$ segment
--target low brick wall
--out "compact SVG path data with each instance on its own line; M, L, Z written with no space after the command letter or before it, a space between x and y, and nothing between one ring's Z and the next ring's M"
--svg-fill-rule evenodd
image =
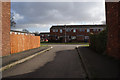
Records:
M15 32L12 32L10 35L10 40L11 50L11 54L23 51L30 49L31 49L35 48L40 47L40 37L39 36L35 36L31 34L17 34L19 33L15 34Z

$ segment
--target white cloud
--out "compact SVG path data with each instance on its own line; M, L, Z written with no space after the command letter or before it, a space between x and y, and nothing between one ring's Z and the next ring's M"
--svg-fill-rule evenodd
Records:
M11 4L11 8L16 12L15 15L15 20L17 20L17 27L20 28L27 28L32 31L49 31L49 28L54 24L58 24L56 25L63 24L71 24L75 25L84 24L82 25L87 24L100 23L105 22L105 3L104 1L102 2L77 2L79 3L73 2L49 2L51 3L43 2L44 3L40 2L35 3L29 2L25 2L21 3L17 2Z
M102 0L10 0L13 2L100 2L104 0ZM113 1L114 0L112 0L112 1Z
M23 16L18 13L14 12L14 16L13 17L15 21L21 20L24 19L24 16Z

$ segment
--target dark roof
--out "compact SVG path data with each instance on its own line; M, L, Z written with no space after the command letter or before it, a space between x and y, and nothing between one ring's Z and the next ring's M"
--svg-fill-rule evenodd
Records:
M10 32L14 32L25 33L33 34L34 33L26 32L22 31L10 30Z
M50 32L42 32L39 34L50 34Z
M79 27L83 28L86 27L84 28L93 27L106 27L106 25L54 25L55 26L53 26L49 29L56 28L65 28L65 26L67 27L74 28L81 28Z

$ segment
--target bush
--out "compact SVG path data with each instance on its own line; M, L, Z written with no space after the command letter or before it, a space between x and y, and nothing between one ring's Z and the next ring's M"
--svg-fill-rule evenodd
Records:
M98 53L104 53L106 49L107 41L107 30L105 30L103 31L98 34L90 34L90 48L91 48L97 52Z

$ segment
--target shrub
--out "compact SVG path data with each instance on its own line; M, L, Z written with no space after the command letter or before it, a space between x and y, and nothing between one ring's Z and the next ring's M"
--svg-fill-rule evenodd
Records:
M97 52L98 53L102 53L106 50L107 40L107 29L97 34L90 34L90 48L91 48Z

